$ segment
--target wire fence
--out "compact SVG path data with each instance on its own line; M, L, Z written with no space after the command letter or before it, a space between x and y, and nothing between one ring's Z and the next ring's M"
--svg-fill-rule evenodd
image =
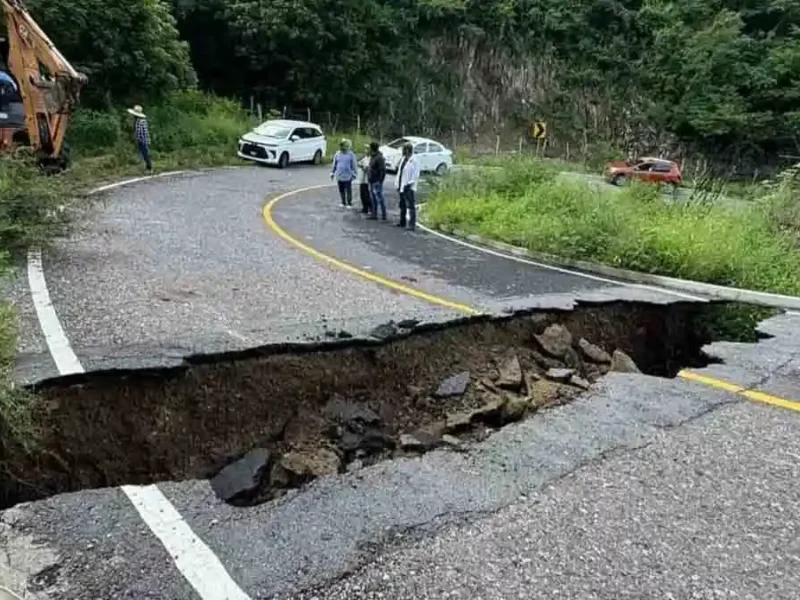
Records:
M681 147L670 144L661 145L657 148L633 145L622 151L617 145L602 138L598 132L589 130L576 131L571 128L561 129L558 123L548 123L546 137L537 140L531 135L533 123L490 125L488 130L445 129L427 126L411 127L383 115L342 114L305 107L292 107L264 108L251 99L250 111L260 120L278 118L316 122L329 137L342 136L354 137L360 143L373 140L382 143L410 135L432 138L455 152L457 159L503 155L523 154L580 164L589 169L599 170L611 159L633 159L639 156L656 155L674 160L680 165L685 177L699 177L710 171L728 170L727 177L741 178L741 174L736 167L721 161L691 154ZM778 164L747 170L747 177L756 178L772 175L792 161L782 161Z
M526 127L506 127L501 131L476 133L463 130L428 127L411 128L400 122L395 122L385 117L363 116L359 114L343 115L328 111L316 111L309 108L286 107L274 108L265 108L255 102L251 102L250 111L258 120L281 119L307 121L319 124L328 136L346 135L358 138L369 138L380 143L385 143L398 138L412 135L431 138L450 148L463 154L484 155L518 153L529 152L544 156L551 156L571 160L580 158L568 144L563 148L555 148L549 138L536 140L532 139Z

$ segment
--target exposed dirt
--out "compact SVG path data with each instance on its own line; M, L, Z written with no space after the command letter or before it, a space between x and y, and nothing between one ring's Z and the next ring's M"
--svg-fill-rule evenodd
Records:
M611 368L611 360L620 369L631 368L630 358L646 374L671 377L681 368L708 364L699 349L711 339L704 325L714 307L690 302L665 306L637 303L617 303L582 307L570 312L529 312L501 318L471 318L443 325L421 327L384 341L345 339L314 344L269 346L238 353L193 357L181 368L94 373L57 379L40 386L36 422L41 433L37 451L29 453L6 439L0 449L0 508L62 492L87 488L211 477L247 452L247 459L226 474L226 482L216 482L215 489L227 488L228 500L242 504L262 501L322 474L344 470L405 452L420 452L442 445L461 451L465 442L537 410L573 399ZM236 495L236 471L250 469L251 484ZM440 389L445 380L458 375L448 390ZM564 327L570 336L565 345Z

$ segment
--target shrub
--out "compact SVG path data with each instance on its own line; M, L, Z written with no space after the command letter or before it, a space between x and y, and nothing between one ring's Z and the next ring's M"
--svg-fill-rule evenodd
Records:
M435 190L426 211L427 219L434 225L446 225L526 247L531 250L646 272L780 293L800 294L800 252L791 234L777 227L759 206L735 210L712 204L681 204L669 202L655 186L633 185L620 191L552 175L532 164L527 172L521 163L507 168L459 177Z

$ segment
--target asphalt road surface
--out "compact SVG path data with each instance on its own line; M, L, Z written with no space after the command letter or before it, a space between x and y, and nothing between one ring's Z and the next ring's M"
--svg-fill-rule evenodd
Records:
M800 501L800 404L773 405L695 381L614 374L578 401L506 427L464 454L438 451L320 480L279 500L253 508L234 508L218 501L206 481L163 482L155 491L165 499L152 526L122 489L89 490L18 506L0 513L0 585L33 599L418 598L720 598L795 599L800 588L800 521L796 509ZM333 187L324 187L283 197L264 215L265 200L288 190L326 184L325 169L278 170L249 168L151 180L112 191L84 231L44 258L44 272L56 314L76 355L87 369L172 363L188 354L319 335L328 326L358 333L390 318L443 319L470 309L496 312L515 306L569 307L578 299L638 298L667 303L682 299L671 294L553 270L491 255L421 231L410 233L339 208ZM755 344L715 344L707 350L724 361L696 373L790 400L800 400L800 315L784 314L761 324L772 337ZM19 375L33 380L58 372L41 333L24 271L11 291L24 315Z

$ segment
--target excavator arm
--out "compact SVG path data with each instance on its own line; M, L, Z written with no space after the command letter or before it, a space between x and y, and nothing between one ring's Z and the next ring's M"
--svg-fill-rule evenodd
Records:
M57 162L61 160L67 126L79 98L80 91L87 81L86 76L75 70L31 16L20 0L1 0L8 34L8 68L19 84L19 90L24 108L28 142L40 153L42 160Z

